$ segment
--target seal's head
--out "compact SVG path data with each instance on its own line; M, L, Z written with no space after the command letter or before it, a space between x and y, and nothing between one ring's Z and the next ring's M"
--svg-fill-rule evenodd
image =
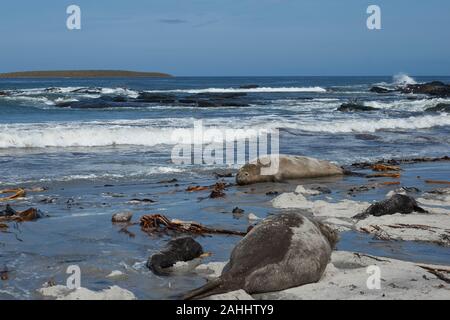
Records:
M251 184L256 182L260 176L260 166L259 166L255 164L245 164L238 172L236 176L236 183L239 185L246 185Z
M330 245L331 249L334 249L339 240L339 235L338 231L326 225L321 222L316 222L316 224L320 230L323 235L325 236L328 241Z

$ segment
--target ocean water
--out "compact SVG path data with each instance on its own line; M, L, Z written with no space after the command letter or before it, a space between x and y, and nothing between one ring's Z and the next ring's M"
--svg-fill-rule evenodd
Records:
M385 158L428 157L448 155L450 140L450 114L424 111L440 103L450 103L450 99L434 98L396 93L380 94L368 92L372 85L393 87L407 83L438 80L450 83L450 77L411 77L399 75L394 77L185 77L155 79L0 79L0 185L4 188L19 186L30 187L42 186L49 190L39 193L28 193L27 198L10 204L20 210L33 205L48 214L48 218L15 226L9 234L0 233L0 268L5 265L11 272L11 281L1 283L0 298L41 298L35 291L46 281L53 279L63 284L66 278L65 269L69 264L79 264L83 271L82 285L92 289L102 289L108 285L117 284L132 291L140 298L169 298L203 283L202 279L193 275L158 277L146 270L144 261L167 241L169 237L150 237L134 227L135 238L130 238L109 222L114 212L132 211L136 221L141 214L160 213L173 218L199 221L208 225L245 230L249 223L245 218L231 215L232 207L239 206L262 217L275 212L265 193L272 187L230 189L225 199L207 199L207 194L188 194L183 190L190 185L215 183L214 171L230 168L235 169L236 165L173 164L170 155L175 144L172 135L176 129L193 129L195 120L202 120L204 127L224 129L262 129L280 132L280 153L306 155L338 162L342 165ZM238 99L248 106L199 107L188 103L148 103L135 101L141 92L174 96L183 99L199 95L206 100L213 94L245 93ZM399 249L399 256L412 255L416 261L450 262L448 252L432 245L404 245L406 252ZM225 261L239 237L214 236L199 238L206 251L214 253L209 261ZM380 254L380 242L372 252L369 240L351 234L344 236L341 246L346 249L359 249ZM370 112L341 112L336 110L341 104L355 100L378 109ZM122 100L104 108L78 108L64 107L73 102L110 101L119 96ZM104 277L113 270L123 270L127 275L126 279L115 282ZM433 167L428 173L430 177L449 179L449 171ZM152 198L156 203L130 204L132 198ZM292 185L279 185L278 189L293 189ZM322 181L325 185L337 186L334 181ZM254 84L259 87L246 89L239 87ZM178 183L159 182L176 178Z

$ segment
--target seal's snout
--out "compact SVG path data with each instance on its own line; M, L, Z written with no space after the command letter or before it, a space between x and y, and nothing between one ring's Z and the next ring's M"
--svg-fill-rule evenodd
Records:
M257 169L257 166L253 164L245 164L238 172L236 176L236 183L239 185L247 185L253 183L253 179L257 178L259 175L259 173Z
M236 181L238 185L245 185L249 184L249 179L250 175L249 172L242 170L241 172L240 170L236 176Z

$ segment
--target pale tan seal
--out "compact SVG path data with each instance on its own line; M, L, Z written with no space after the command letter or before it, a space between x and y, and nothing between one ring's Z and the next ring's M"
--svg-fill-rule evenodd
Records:
M303 156L273 155L260 158L243 166L237 174L236 181L238 185L245 185L264 182L278 182L291 179L313 178L331 176L344 175L344 169L328 161Z
M208 283L204 286L190 292L183 297L187 299L200 299L210 295L218 294L242 289L251 294L278 291L319 281L330 259L332 251L338 240L338 233L319 222L309 219L298 213L288 213L269 217L255 227L239 242L233 250L229 261L219 278Z

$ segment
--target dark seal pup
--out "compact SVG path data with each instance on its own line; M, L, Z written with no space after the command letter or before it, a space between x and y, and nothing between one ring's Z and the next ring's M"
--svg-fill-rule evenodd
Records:
M279 182L291 179L314 178L332 176L344 175L345 173L344 169L330 162L313 158L301 156L275 155L262 157L245 165L238 171L236 178L237 185L247 185L255 183L268 182Z
M147 267L151 270L158 275L169 275L170 273L165 269L172 266L176 263L180 261L189 261L199 257L203 254L202 246L191 237L181 237L174 239L170 240L168 244L159 252L152 255L149 259L147 263Z
M392 215L398 213L404 214L408 214L414 212L425 213L429 213L418 205L415 199L406 195L399 194L395 194L391 198L373 204L363 212L354 216L353 219L365 219L371 215L379 217L385 215Z
M278 291L311 283L318 282L330 260L332 250L339 239L337 232L318 222L309 219L300 214L294 213L289 213L269 217L255 227L240 241L232 251L229 263L224 268L220 277L208 283L204 286L188 293L182 298L187 299L200 299L208 296L242 289L251 294Z

